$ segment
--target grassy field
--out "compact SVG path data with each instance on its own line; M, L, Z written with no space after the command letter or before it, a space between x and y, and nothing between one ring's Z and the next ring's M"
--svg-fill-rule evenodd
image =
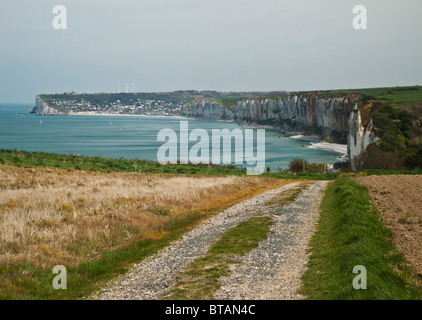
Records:
M246 176L246 171L239 168L233 165L221 166L223 165L203 164L196 165L188 164L170 164L164 165L153 161L133 159L115 159L68 154L61 154L38 152L32 152L0 149L0 164L4 164L23 167L50 167L61 168L71 170L81 170L95 172L130 172L160 174L182 174L206 176ZM332 180L336 178L337 174L333 173L319 174L304 172L293 174L286 172L265 172L260 176L269 178L288 179Z
M407 86L403 87L386 87L372 88L350 89L328 90L320 91L320 96L324 98L339 97L344 96L348 94L360 94L375 98L389 102L399 105L405 103L419 101L417 102L422 102L422 86ZM309 95L315 92L311 92L298 92L294 94L307 94Z
M373 205L366 188L353 181L347 176L342 176L329 185L321 206L321 217L311 244L309 268L303 277L303 284L302 293L310 299L345 300L368 299L422 299L422 294L419 284L412 271L408 268L402 255L397 252L391 243L392 233L384 226ZM352 287L353 280L356 275L352 271L356 265L362 265L367 268L367 290L357 290Z
M5 165L0 165L0 299L60 299L79 298L88 294L96 287L97 283L111 278L127 269L130 265L155 252L205 219L231 205L261 192L288 183L284 180L269 178L226 176L218 177L148 174L125 172L106 173L54 168L35 167L29 168ZM65 265L68 269L68 290L54 290L51 285L54 275L51 271L54 265Z
M135 159L115 159L68 154L61 154L38 152L32 152L0 149L0 164L6 164L22 166L47 167L82 170L106 172L128 172L151 173L176 174L193 174L218 176L227 175L246 175L246 172L234 166L202 165L180 164L166 165L151 161Z
M422 86L414 86L410 87L395 87L377 88L365 89L351 90L347 91L352 92L360 93L376 97L387 101L399 106L403 104L415 102L422 102Z

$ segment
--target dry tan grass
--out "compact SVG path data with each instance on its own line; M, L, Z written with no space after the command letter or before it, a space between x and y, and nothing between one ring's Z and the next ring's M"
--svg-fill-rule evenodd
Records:
M246 177L202 177L167 175L152 175L133 173L102 173L45 168L22 168L0 165L0 265L12 265L29 261L41 267L50 267L56 264L77 265L81 262L98 258L104 251L125 247L141 239L159 239L166 235L165 225L172 221L184 219L192 215L205 215L214 209L222 208L260 192L290 182L268 178Z

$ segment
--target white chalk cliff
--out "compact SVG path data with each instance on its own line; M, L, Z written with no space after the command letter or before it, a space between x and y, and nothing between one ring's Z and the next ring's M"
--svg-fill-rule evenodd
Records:
M360 155L369 145L375 142L380 139L373 134L373 122L371 118L367 125L363 125L362 122L361 115L358 109L357 105L355 105L350 115L349 129L348 142L348 157L351 161L355 157ZM352 169L354 169L354 162L352 161L350 162Z
M183 115L190 117L211 119L232 120L234 117L234 113L228 109L222 106L221 104L214 100L204 100L202 101L192 102L185 106Z
M65 113L61 112L58 110L49 106L48 103L43 100L40 96L36 96L36 105L32 110L31 112L37 114L63 114Z
M319 135L323 139L348 144L348 151L349 159L361 153L370 144L377 140L372 131L372 122L364 127L361 122L360 114L356 107L357 95L349 94L342 97L320 98L316 93L311 95L293 95L277 98L242 100L238 102L234 113L216 101L197 101L185 106L183 114L188 117L231 120L241 123L264 125L268 125L288 131Z

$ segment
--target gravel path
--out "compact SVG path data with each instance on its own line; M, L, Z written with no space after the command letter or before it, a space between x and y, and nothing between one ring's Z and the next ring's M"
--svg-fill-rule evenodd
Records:
M224 232L251 217L254 212L267 210L265 203L273 198L282 191L293 188L300 183L292 183L283 187L274 189L237 204L229 208L183 236L183 238L136 265L126 274L110 283L108 287L93 295L91 298L108 300L115 299L157 299L165 292L168 287L176 282L176 277L178 273L183 267L197 259L207 252L211 244L219 238ZM233 296L229 294L226 298L230 298Z
M327 182L321 181L310 186L298 197L296 201L286 206L275 208L268 208L265 213L273 218L274 223L271 228L272 232L266 240L260 243L259 247L253 250L248 254L238 259L243 263L231 266L231 276L221 278L222 287L215 294L215 299L228 300L236 299L243 300L251 299L284 300L303 299L302 295L296 294L301 284L300 279L305 271L308 258L306 251L309 241L314 233L319 214L319 207Z

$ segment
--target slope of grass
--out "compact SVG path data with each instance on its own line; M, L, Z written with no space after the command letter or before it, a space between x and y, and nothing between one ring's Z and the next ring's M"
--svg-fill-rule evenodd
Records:
M243 98L235 97L228 97L224 98L220 98L216 100L225 107L227 108L234 113L236 112L237 104L238 101L242 99Z
M321 216L317 227L317 231L311 242L311 255L308 266L309 268L302 278L304 285L301 291L310 299L339 299L343 300L368 299L422 299L421 290L415 285L416 281L412 273L405 263L403 256L397 253L390 241L392 234L382 223L376 212L366 188L354 182L347 176L343 176L328 186L321 205ZM353 280L357 275L352 272L356 265L361 265L367 268L367 290L357 290L353 288Z
M246 176L246 171L233 165L197 164L199 165L187 164L170 164L164 165L153 161L134 159L115 159L80 155L37 152L32 152L0 149L0 164L6 164L15 166L34 167L52 167L73 170L97 171L102 172L132 172L162 174L179 174L198 175L221 176L233 175L238 176ZM261 177L269 177L281 179L301 179L324 180L331 180L336 178L338 174L330 173L324 174L304 173L292 174L285 172L262 173Z
M123 159L125 158L116 159L68 154L61 154L38 152L32 152L0 149L0 164L5 164L26 166L45 167L70 168L78 170L85 170L105 172L129 172L152 173L187 174L195 174L220 176L223 175L246 175L245 171L232 165L223 166L215 165L170 164L165 165L160 163L146 160L132 159Z
M281 179L296 179L317 180L333 180L337 178L338 177L338 173L323 173L319 174L306 172L299 172L295 174L287 172L270 172L268 173L264 173L259 176L264 177L269 177Z

